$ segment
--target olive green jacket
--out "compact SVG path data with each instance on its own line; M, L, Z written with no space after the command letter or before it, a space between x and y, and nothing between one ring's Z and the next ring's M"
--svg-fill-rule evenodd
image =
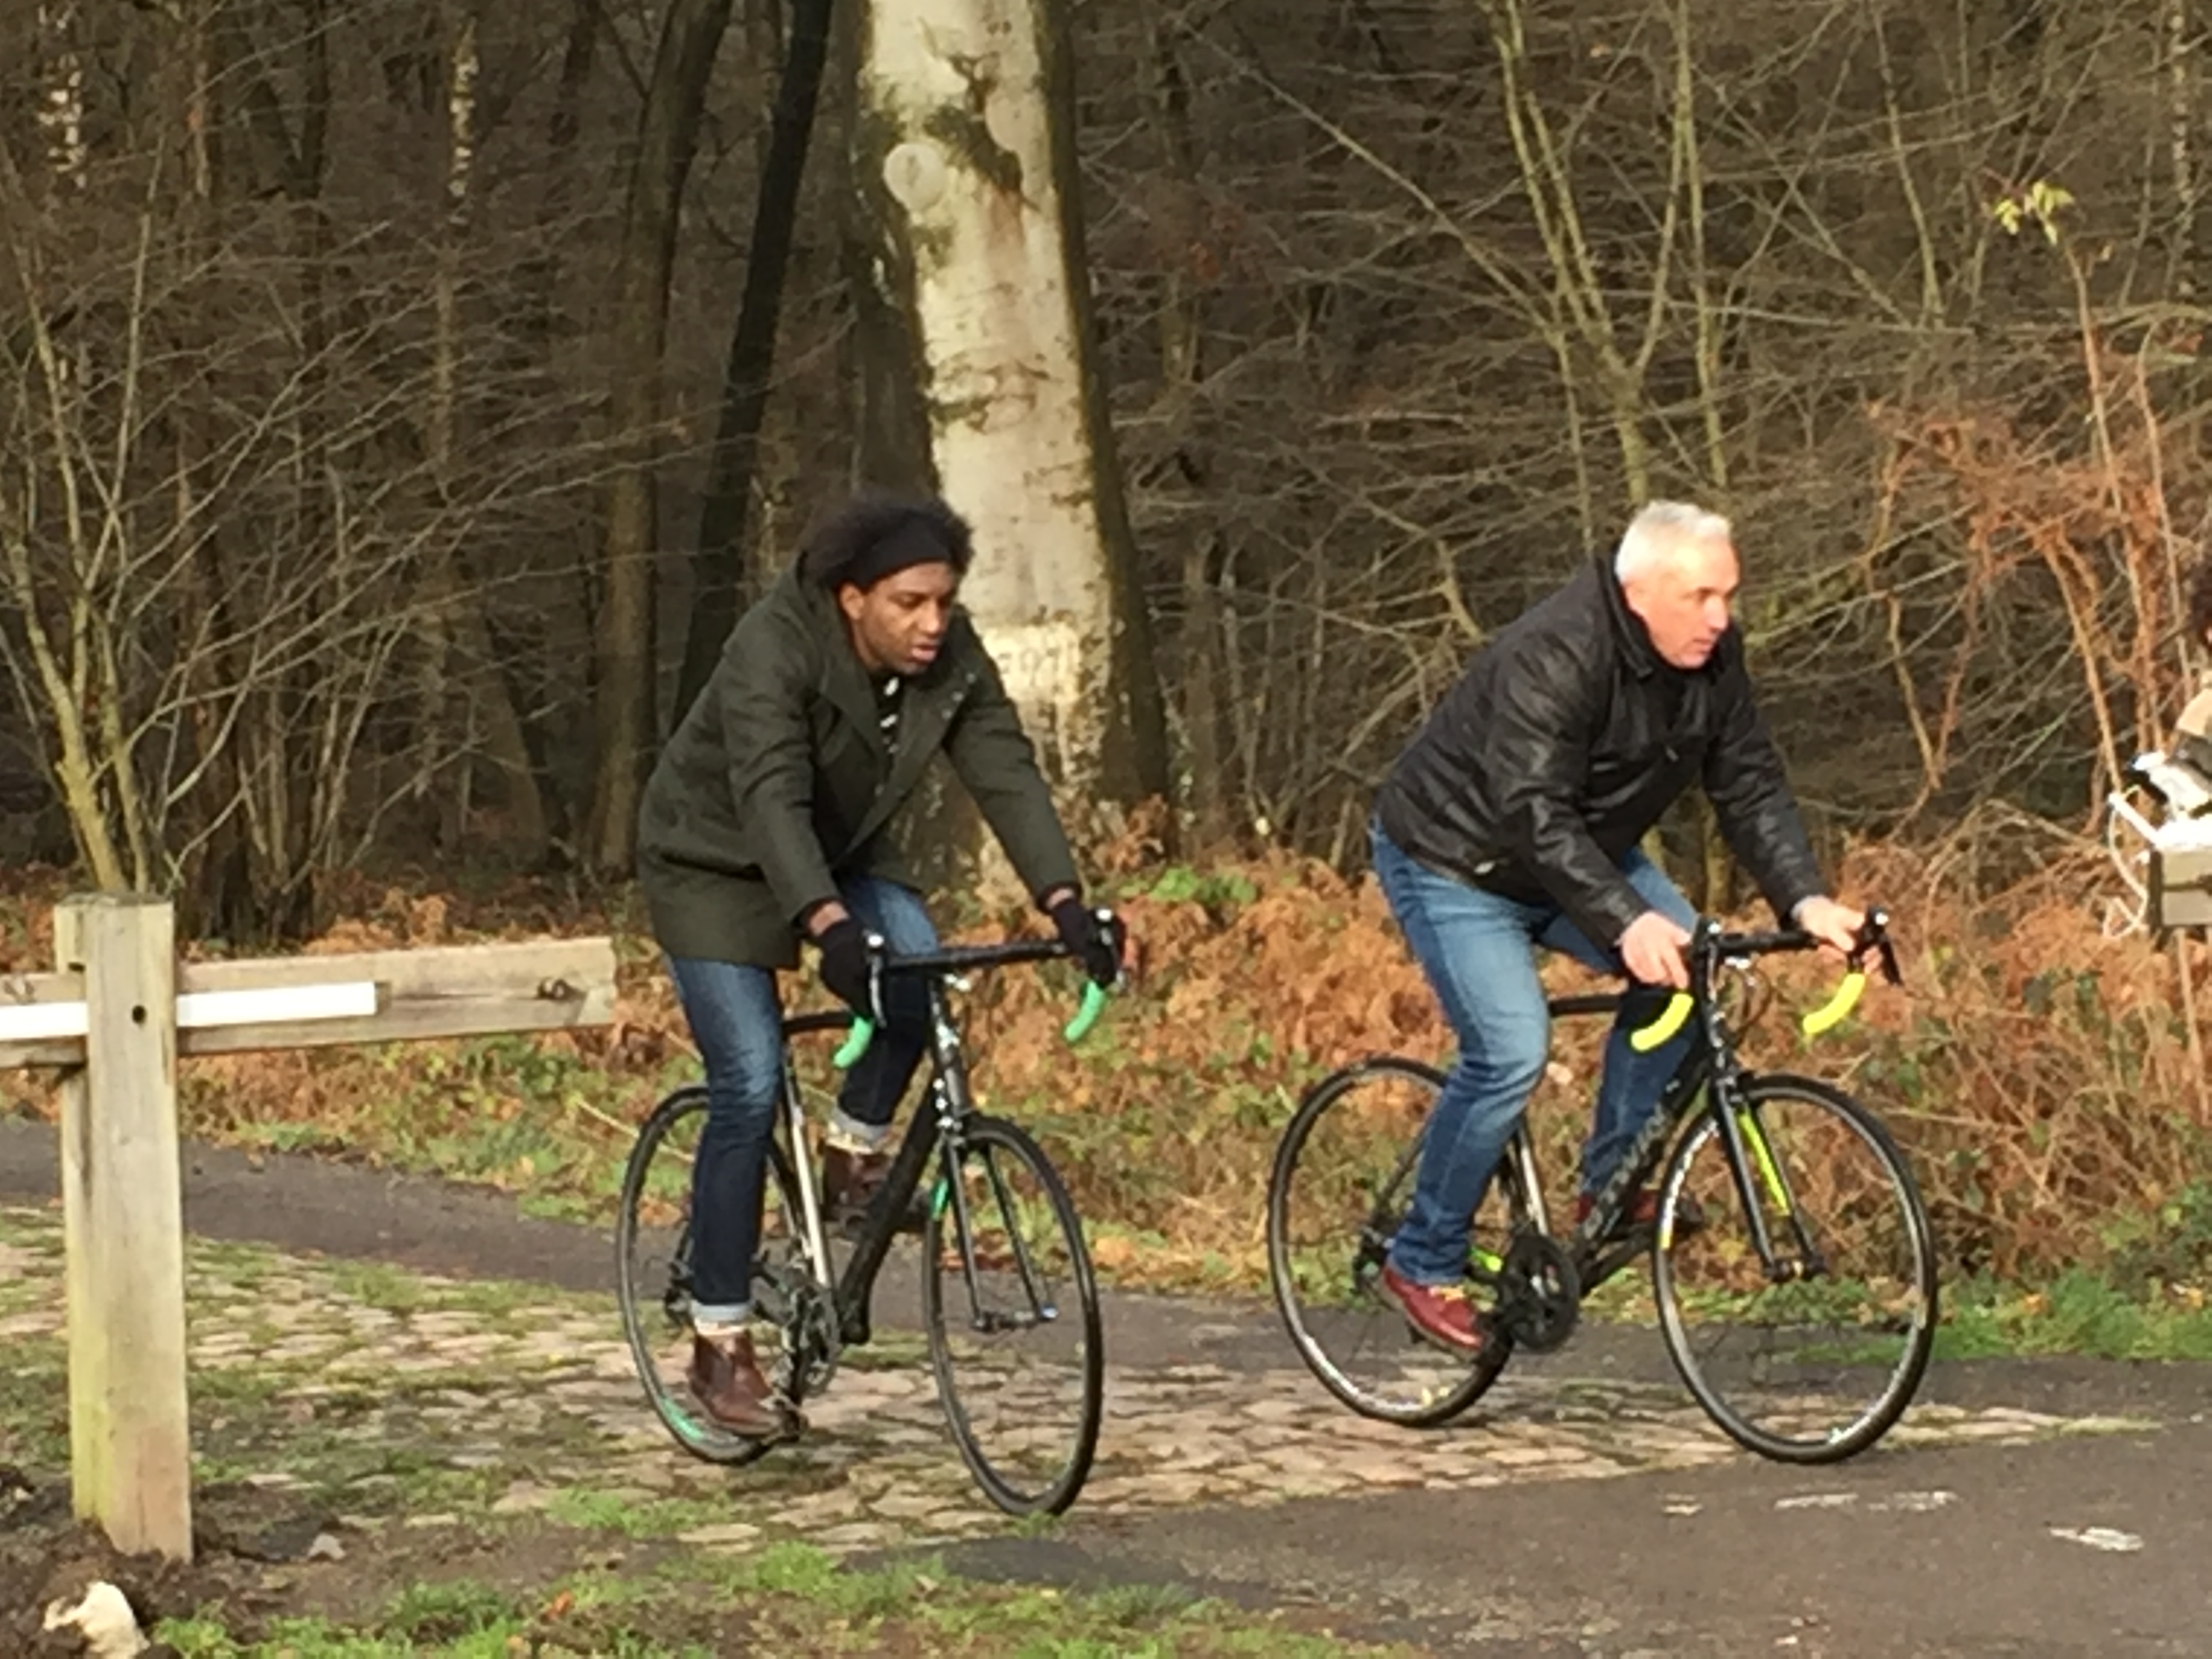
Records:
M798 963L798 917L817 902L837 896L839 880L863 874L906 881L890 828L937 754L945 755L1032 894L1077 881L1070 848L1028 738L993 661L965 613L957 611L936 661L903 685L893 749L879 728L875 695L831 596L789 572L736 625L713 674L665 748L645 790L640 817L638 874L658 943L671 955L787 969Z

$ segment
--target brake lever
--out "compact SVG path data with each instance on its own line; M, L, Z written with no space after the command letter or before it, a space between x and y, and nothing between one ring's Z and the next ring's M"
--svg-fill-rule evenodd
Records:
M1115 988L1118 988L1127 982L1129 966L1127 957L1129 938L1127 922L1110 907L1100 906L1092 912L1108 942L1116 965Z
M1892 986L1902 985L1901 971L1888 930L1889 917L1886 910L1877 908L1869 911L1860 930L1858 948L1852 953L1851 961L1856 967L1870 954L1875 957L1885 981Z

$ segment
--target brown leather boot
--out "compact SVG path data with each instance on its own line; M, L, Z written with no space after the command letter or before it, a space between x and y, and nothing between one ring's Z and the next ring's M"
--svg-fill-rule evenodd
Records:
M720 1426L750 1439L781 1435L788 1426L784 1411L758 1365L750 1333L741 1333L729 1346L695 1334L693 1355L687 1379L691 1390L709 1418Z

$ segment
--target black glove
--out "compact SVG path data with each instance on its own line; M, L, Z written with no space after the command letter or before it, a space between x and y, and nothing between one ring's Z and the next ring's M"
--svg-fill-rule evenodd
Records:
M872 983L873 954L870 933L857 919L848 915L830 925L816 940L821 953L820 976L824 985L865 1018L878 1020Z
M1121 975L1117 945L1095 913L1085 907L1079 895L1069 894L1055 901L1047 911L1064 945L1084 969L1089 978L1103 988L1112 988Z

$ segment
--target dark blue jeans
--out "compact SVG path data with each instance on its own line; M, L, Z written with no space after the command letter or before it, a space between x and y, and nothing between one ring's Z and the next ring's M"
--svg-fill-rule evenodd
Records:
M1428 1123L1411 1207L1391 1247L1391 1262L1408 1279L1424 1285L1455 1283L1466 1275L1472 1218L1548 1060L1549 1015L1533 946L1559 950L1598 971L1622 975L1620 962L1594 946L1554 906L1524 904L1448 878L1413 861L1376 825L1370 830L1375 867L1383 892L1455 1036L1458 1053ZM1650 1054L1635 1053L1627 1042L1630 1027L1651 1018L1648 1007L1617 1019L1607 1048L1591 1130L1583 1148L1582 1191L1601 1189L1655 1108L1692 1036L1687 1029ZM1622 860L1622 872L1649 906L1688 928L1696 912L1667 877L1638 852Z
M750 1273L761 1231L767 1158L781 1097L785 1060L775 973L769 969L714 960L671 957L671 973L706 1073L708 1116L695 1161L691 1208L694 1321L707 1327L740 1324L750 1316ZM888 1141L891 1119L928 1045L927 991L921 981L902 975L884 981L884 1027L845 1079L830 1127L833 1139L872 1147ZM918 895L893 883L860 878L840 885L845 904L855 916L887 940L894 955L936 949L938 936Z

